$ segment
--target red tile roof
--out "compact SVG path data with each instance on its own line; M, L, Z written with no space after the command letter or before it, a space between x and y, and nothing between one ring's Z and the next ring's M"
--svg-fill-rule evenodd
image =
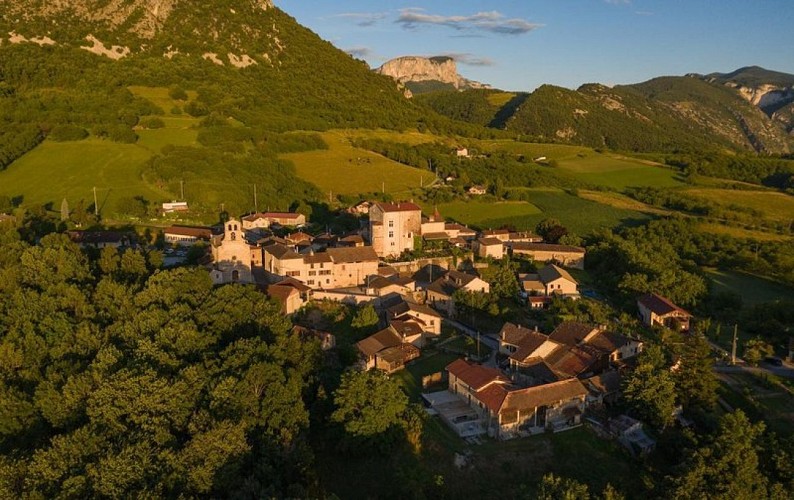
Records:
M674 304L669 299L654 293L650 293L640 297L637 302L643 305L654 313L661 316L674 312L679 312L691 316L690 313Z
M553 383L511 391L510 391L504 401L501 410L506 411L527 410L546 405L550 405L560 401L564 401L576 398L583 398L588 392L584 385L578 379L572 378Z
M472 388L472 390L479 391L489 384L494 383L510 383L510 381L500 370L473 363L463 359L459 359L447 365L446 370Z
M399 202L395 203L381 202L374 204L379 207L385 212L392 212L413 211L417 211L421 212L421 208L417 205L411 202Z

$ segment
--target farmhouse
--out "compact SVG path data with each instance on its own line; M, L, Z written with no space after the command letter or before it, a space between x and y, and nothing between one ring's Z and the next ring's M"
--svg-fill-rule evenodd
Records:
M163 230L164 239L166 243L182 246L191 246L200 241L204 241L209 242L213 235L212 229L208 227L178 226L171 226Z
M426 333L436 336L440 335L442 318L439 313L426 305L413 303L408 301L401 301L401 302L387 309L387 316L389 321L398 320L407 320L411 319L415 320L421 325Z
M501 439L506 439L539 433L545 430L560 431L580 425L581 416L584 411L587 390L578 379L563 380L539 386L522 388L515 386L500 370L479 365L460 359L449 364L446 368L449 374L449 392L457 395L475 411L480 427L491 436Z
M558 296L575 299L579 298L578 283L567 271L553 264L550 264L539 270L537 274L523 274L519 275L519 281L523 291L529 296L536 296L540 295L545 297Z
M666 298L654 293L650 293L640 297L637 301L640 318L645 325L650 326L659 325L674 329L681 331L688 331L692 315L685 310L679 307Z
M390 326L360 341L356 345L361 357L362 363L365 369L377 368L387 373L392 373L403 368L406 362L419 357L420 353L419 349L410 343L405 341L397 329Z
M532 260L547 263L557 263L563 266L578 269L584 269L584 265L585 249L580 247L540 243L516 242L510 242L509 246L512 254L529 256Z
M371 243L378 257L397 257L405 251L414 250L414 238L421 235L422 216L420 207L410 202L403 202L391 203L377 202L370 209L370 223L369 232Z

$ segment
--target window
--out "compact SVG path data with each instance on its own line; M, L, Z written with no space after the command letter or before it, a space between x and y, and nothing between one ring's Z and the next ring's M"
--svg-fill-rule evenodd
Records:
M394 221L392 220L390 220L388 224L388 227L393 228L394 226Z
M299 270L297 271L287 271L286 275L289 277L296 277L301 275L300 271Z
M311 265L310 263L310 268L313 269L314 269L315 266L313 262Z
M307 283L307 285L313 285L315 284L315 280L308 280Z
M389 238L393 238L394 237L394 233L393 231L389 231L388 236Z
M330 280L328 279L326 279L326 284L329 284L330 282Z
M308 276L316 276L317 272L315 271L309 271L308 274Z

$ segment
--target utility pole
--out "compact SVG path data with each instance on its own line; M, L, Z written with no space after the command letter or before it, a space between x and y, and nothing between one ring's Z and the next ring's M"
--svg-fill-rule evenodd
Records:
M180 187L181 199L183 202L185 198L184 195L184 180L180 180Z
M732 345L731 362L732 366L736 364L736 358L737 342L738 328L738 324L735 324Z
M98 218L99 213L98 210L98 203L97 198L96 187L93 187L93 191L95 206L95 214Z
M385 193L385 182L386 181L382 182L382 193Z
M254 185L254 196L255 212L259 213L258 212L257 191L257 187L255 183Z

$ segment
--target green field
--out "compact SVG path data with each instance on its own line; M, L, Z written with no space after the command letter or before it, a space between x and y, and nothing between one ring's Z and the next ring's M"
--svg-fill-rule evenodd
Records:
M141 178L141 168L152 153L139 145L122 144L95 139L83 141L58 143L46 141L11 165L0 174L0 194L11 196L22 196L22 206L52 203L54 208L59 209L62 198L66 198L72 207L81 199L93 205L92 187L96 186L100 212L104 214L114 214L119 199L141 195L151 201L167 199L172 196L151 186Z
M753 239L759 241L783 241L792 240L791 236L784 235L775 233L756 230L745 229L740 227L726 225L715 223L702 223L697 226L701 231L712 234L725 235L735 238Z
M318 186L323 193L342 194L358 194L384 191L394 195L406 194L411 190L431 183L435 177L431 172L406 166L374 153L351 146L346 133L342 131L329 131L321 134L330 149L280 155L284 158L294 163L298 176Z
M524 202L493 202L461 201L439 204L437 208L443 217L481 228L496 228L511 221L520 220L525 218L542 214L539 208L530 203ZM426 204L422 207L426 213L432 213L434 207Z
M674 169L653 165L641 160L596 153L591 153L564 159L558 162L559 171L572 175L578 179L592 184L622 190L628 187L639 187L643 186L660 187L674 187L683 185L677 177L678 173Z
M764 218L778 222L788 223L794 220L794 196L772 191L751 191L724 189L709 189L697 188L684 191L695 197L704 199L719 205L727 207L734 205L755 210L763 214Z
M716 269L705 269L714 286L714 292L726 291L736 293L742 297L744 304L751 305L767 302L773 302L781 300L794 300L794 289L770 280L760 277L744 273L732 271L724 271Z
M413 145L422 144L440 141L454 145L455 143L451 139L427 133L422 133L416 130L409 130L400 132L381 129L337 129L330 131L349 140L356 139L377 139L391 142L408 144Z
M516 93L506 92L496 92L488 95L487 100L490 105L495 106L500 108L504 106L509 103L512 99L516 97Z
M518 142L510 140L481 140L475 142L483 152L491 153L498 151L503 151L528 157L533 158L544 156L549 160L561 160L575 157L579 154L589 154L594 153L592 149L586 147L557 144L547 144Z
M165 87L155 87L131 86L127 88L132 94L150 101L161 108L166 115L171 113L172 108L177 107L182 108L186 102L172 99L169 95L169 89ZM188 102L196 98L198 92L192 91L186 91L188 98Z

